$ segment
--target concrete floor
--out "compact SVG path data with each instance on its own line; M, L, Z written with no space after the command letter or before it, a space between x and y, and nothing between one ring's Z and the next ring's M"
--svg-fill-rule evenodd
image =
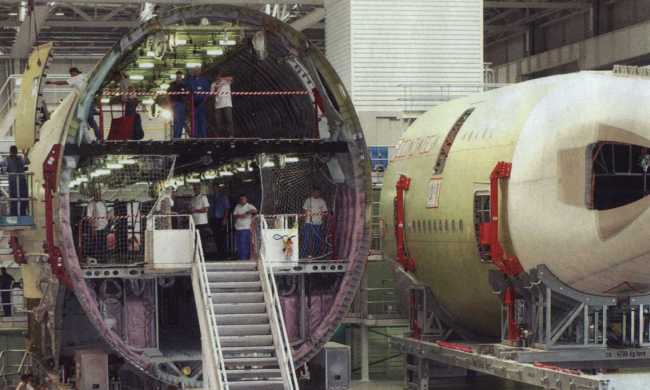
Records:
M351 390L403 390L403 381L382 381L360 382L356 381L352 383Z

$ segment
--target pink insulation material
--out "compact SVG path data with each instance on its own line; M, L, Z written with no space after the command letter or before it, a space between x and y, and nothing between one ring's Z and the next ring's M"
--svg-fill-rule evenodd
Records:
M300 336L299 331L299 300L297 295L289 295L287 296L281 296L280 298L286 329L290 342L293 342L299 339Z
M146 287L140 296L133 294L127 295L125 307L126 317L126 338L130 346L137 348L155 348L157 345L155 333L156 333L155 314L155 289L151 286L152 282L148 282Z
M318 339L324 335L324 332L328 329L323 330L321 326L323 321L329 312L334 302L334 297L331 293L325 292L313 292L308 300L309 306L310 334L312 339Z

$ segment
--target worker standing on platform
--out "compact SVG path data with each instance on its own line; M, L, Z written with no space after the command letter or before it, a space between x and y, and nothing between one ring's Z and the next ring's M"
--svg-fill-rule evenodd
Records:
M215 118L218 131L224 133L229 137L233 138L234 136L233 111L231 85L234 79L232 76L226 76L223 72L219 72L211 86L211 92L215 93Z
M200 138L207 138L207 112L205 103L209 100L207 94L210 90L210 83L208 79L201 75L201 67L197 67L191 69L191 77L188 78L186 83L188 88L192 91L194 118L194 132L193 136Z
M328 210L326 202L322 197L318 188L314 188L309 198L305 200L303 207L305 222L303 226L300 249L301 248L300 254L301 258L311 258L320 256L322 253L321 249L322 245L324 232L323 223L327 219Z
M9 197L13 199L10 202L10 216L27 216L29 201L25 199L29 197L28 190L28 183L25 174L26 166L30 162L18 154L17 146L13 145L9 149L10 155L0 163L0 167L4 169L8 173L9 191Z
M15 282L14 278L8 273L6 267L2 267L0 270L0 293L1 301L3 309L3 314L5 317L9 317L12 315L12 311L11 292Z
M182 71L177 71L175 75L175 80L170 85L168 91L170 94L170 99L173 109L173 139L180 139L186 122L186 105L189 97L186 95L189 91L184 79L184 75Z
M101 199L101 193L98 188L93 194L93 200L90 201L87 207L86 216L92 229L90 232L91 236L89 242L91 246L87 251L87 254L99 260L105 256L106 252L106 241L108 222L108 215L106 206Z
M214 241L217 249L219 259L226 259L227 254L226 251L226 229L231 205L228 196L221 190L216 182L213 185L214 192L210 202L209 223L214 237Z
M258 212L256 208L248 202L248 197L243 194L239 196L239 201L233 212L233 216L235 220L235 239L239 260L250 260L251 233L252 217Z
M65 81L47 81L46 84L61 85L68 85L78 92L80 92L85 89L87 81L86 76L76 67L70 67L69 72L70 78ZM94 100L88 113L87 124L94 132L95 139L92 139L92 136L87 136L89 141L93 142L100 138L99 127L93 116L98 114Z
M200 234L202 245L205 251L207 241L209 237L208 212L210 205L207 195L201 193L201 184L194 184L193 188L194 192L194 196L191 201L191 209L193 221Z

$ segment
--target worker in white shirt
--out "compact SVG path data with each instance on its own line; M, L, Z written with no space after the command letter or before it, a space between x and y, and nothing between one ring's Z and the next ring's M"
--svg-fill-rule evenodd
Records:
M226 133L230 138L234 137L233 108L231 92L231 85L234 79L233 77L227 76L222 72L219 72L211 86L211 92L216 93L215 98L215 116L217 128L220 133Z
M208 212L210 204L207 196L201 192L201 184L198 183L193 185L194 195L191 201L191 209L193 221L200 234L203 247L205 250L209 237L210 233L208 221Z
M250 260L251 232L252 218L258 211L254 206L249 203L246 195L240 195L238 203L233 212L233 217L235 220L235 239L239 260Z
M86 88L87 80L85 75L76 67L71 67L69 70L70 79L63 81L47 81L46 84L61 85L68 85L78 92L82 92ZM88 141L93 142L100 137L99 127L93 116L98 114L94 101L90 108L87 120L87 124L94 132L94 140L91 134L86 135Z
M326 202L321 196L319 189L315 188L311 191L311 196L305 200L303 207L304 217L305 221L303 225L301 238L300 251L301 258L311 258L320 256L322 252L324 233L323 224L326 220L328 215L328 210Z
M104 203L101 199L101 192L98 190L93 193L93 200L91 200L87 206L86 213L87 220L91 229L90 233L89 246L86 251L87 255L99 260L106 255L106 241L108 221L108 217L106 205Z

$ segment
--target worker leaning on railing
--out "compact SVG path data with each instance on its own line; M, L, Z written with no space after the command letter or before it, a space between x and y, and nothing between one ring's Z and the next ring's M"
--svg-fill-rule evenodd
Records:
M10 202L10 216L27 216L29 201L25 198L29 198L28 183L25 173L26 167L29 163L28 159L24 158L18 154L18 148L13 144L10 148L10 154L4 160L0 161L0 169L8 175Z

